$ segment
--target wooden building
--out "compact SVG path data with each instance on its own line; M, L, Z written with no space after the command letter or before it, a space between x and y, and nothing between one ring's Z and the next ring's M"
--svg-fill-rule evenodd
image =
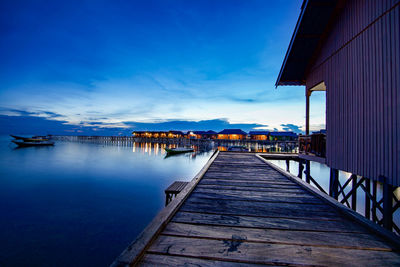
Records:
M400 24L400 0L332 1L305 1L280 73L276 85L306 85L306 132L309 133L309 99L313 91L320 90L326 91L326 163L331 167L375 179L386 179L391 185L400 186Z
M248 134L240 129L224 129L224 130L218 133L217 139L230 140L241 140L246 139L247 135Z
M203 135L205 139L213 139L211 140L217 139L218 134L217 133L217 132L210 130L208 131L206 131Z
M362 1L324 0L309 0L303 2L302 10L275 86L290 85L305 85L306 107L306 135L310 132L309 101L313 91L326 91L326 155L322 160L333 170L341 170L352 173L357 183L357 176L370 179L376 188L376 181L382 181L384 202L383 215L384 226L391 229L391 222L389 216L399 205L392 206L392 198L393 186L400 186L400 0L366 0ZM369 182L364 185L365 190L369 195ZM301 155L307 159L313 159L311 155ZM312 135L309 141L313 142Z
M184 133L182 131L178 131L172 130L168 132L168 136L166 137L171 138L180 138L184 137Z
M204 131L188 131L186 135L185 136L186 138L191 139L204 139L204 136L206 132Z
M249 134L251 140L269 140L269 136L270 132L268 131L250 131Z

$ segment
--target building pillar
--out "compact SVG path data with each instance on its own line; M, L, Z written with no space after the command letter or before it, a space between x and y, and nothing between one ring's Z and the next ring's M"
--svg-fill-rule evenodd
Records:
M305 91L306 97L306 128L305 134L308 135L309 135L309 126L310 120L309 122L310 116L310 101L311 91L309 91L306 87Z

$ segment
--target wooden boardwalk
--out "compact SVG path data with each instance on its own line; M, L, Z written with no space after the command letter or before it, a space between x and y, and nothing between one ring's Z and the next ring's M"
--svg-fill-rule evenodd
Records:
M219 153L193 181L158 216L132 245L127 248L113 264L115 266L135 265L146 266L245 266L263 265L350 266L400 266L400 257L398 243L383 229L383 234L364 222L356 220L357 215L345 208L341 208L303 184L296 181L267 164L254 154L238 153Z

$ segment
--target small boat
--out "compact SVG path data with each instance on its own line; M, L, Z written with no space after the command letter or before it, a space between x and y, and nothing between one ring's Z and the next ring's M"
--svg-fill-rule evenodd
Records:
M40 141L47 141L50 139L46 136L41 136L25 137L17 136L13 135L9 135L12 137L16 139L16 140L20 140L29 142Z
M46 136L42 136L24 137L12 135L9 135L15 139L11 141L14 143L19 147L41 146L53 146L54 144L54 142L48 140L50 139Z
M177 147L179 148L168 149L170 148L165 148L165 150L169 155L176 154L191 152L192 152L195 150L191 148Z
M12 140L13 144L14 143L20 147L40 146L53 146L54 144L54 142L46 140L42 141L38 141L38 139L34 141Z
M228 151L243 152L247 152L250 150L247 147L243 146L230 146L229 148L228 146Z

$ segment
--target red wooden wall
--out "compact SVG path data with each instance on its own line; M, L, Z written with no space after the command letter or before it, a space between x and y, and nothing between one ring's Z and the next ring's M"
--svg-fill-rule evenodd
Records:
M348 0L338 14L320 50L307 74L306 85L308 89L323 81L326 83L327 164L331 167L375 179L381 175L385 176L390 184L400 187L400 33L400 0Z

